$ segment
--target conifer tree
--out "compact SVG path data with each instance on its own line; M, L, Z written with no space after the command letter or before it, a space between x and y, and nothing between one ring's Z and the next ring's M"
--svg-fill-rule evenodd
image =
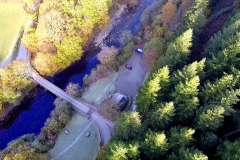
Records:
M123 112L121 116L117 119L116 127L116 131L114 135L114 138L117 140L127 141L128 140L134 139L137 134L138 134L140 126L141 126L141 121L140 116L138 112Z
M179 153L177 154L172 153L172 154L168 156L168 160L208 160L208 157L205 155L200 151L196 149L195 150L193 149L188 149L180 148L179 151Z
M193 135L195 132L196 131L191 128L188 129L187 127L174 126L176 127L173 127L169 130L167 138L168 138L169 142L170 149L171 147L174 153L177 153L179 149L180 148L184 148L190 146L194 140Z
M194 114L199 102L197 95L198 95L198 87L200 84L199 80L200 81L198 76L197 76L193 78L184 82L180 82L174 89L174 92L171 93L171 97L173 101L176 106L177 115L180 121L183 122L185 121L186 123L189 119L189 118L193 117Z
M240 28L240 19L232 24L224 28L220 31L215 34L210 39L207 46L202 54L202 56L207 57L205 56L210 57L210 55L215 55L220 51L222 51L231 45L235 44L238 40L240 36L240 32L239 34Z
M147 117L146 121L145 121L148 125L150 127L154 130L156 131L158 130L162 130L168 127L171 123L173 120L174 115L175 117L175 108L173 102L169 102L169 103L162 104L164 103L159 104L156 106L157 110L155 111L150 112Z
M112 143L108 144L106 152L106 158L110 160L127 160L127 154L128 150L126 144L121 141L113 141L115 142L110 142Z
M203 78L205 74L203 70L205 66L205 62L206 60L205 58L203 59L199 62L196 62L198 61L192 63L188 65L185 65L182 70L178 70L172 73L171 78L171 83L175 85L176 85L180 82L182 82L182 83L195 77L195 76L199 76L201 80Z
M201 147L204 149L211 149L215 147L216 147L216 146L218 142L218 138L216 134L212 132L203 132L205 133L201 134L200 143L201 143Z
M168 88L169 80L169 70L167 66L161 69L160 69L151 77L149 79L140 89L137 94L137 98L136 102L137 106L137 111L141 113L143 113L145 110L146 112L148 111L153 108L153 107L157 102L156 96L160 97L164 95L164 91Z
M177 36L181 35L182 33L191 28L193 29L193 39L194 39L198 36L199 36L201 32L206 20L206 16L204 13L207 8L208 4L209 4L209 0L196 0L192 7L190 9L182 19L180 22L178 30L176 33Z
M226 92L222 94L222 95L221 99L220 96L218 101L218 99L215 101L220 102L221 106L224 107L225 111L224 113L226 116L230 115L235 112L235 108L234 110L233 105L237 104L237 101L238 103L240 99L238 98L240 95L240 90L239 89L235 90L226 90Z
M191 40L192 42L192 29L189 29L180 36L179 37L175 39L175 41L170 44L167 49L166 54L163 58L161 58L157 64L157 69L161 68L167 65L168 65L171 72L175 70L176 69L182 68L188 61L189 60L188 57L190 53L190 48L192 45Z
M228 15L228 17L223 26L223 28L228 26L232 24L238 20L240 19L240 7L238 6L233 12Z
M139 146L138 142L134 142L134 141L127 143L120 141L113 141L108 144L106 152L106 158L109 160L125 160L129 159L129 158L133 160L137 160L139 156Z
M218 79L213 83L212 83L209 81L207 81L201 89L201 92L199 94L202 100L205 104L210 101L214 101L220 96L221 98L221 94L226 91L227 87L228 88L232 89L235 85L234 80L234 76L232 75L226 75L221 78L222 79Z
M240 128L240 110L239 109L235 111L237 112L234 114L234 120L233 118L234 122L236 122L237 126L236 124L236 128Z
M238 39L235 43L229 46L223 50L218 52L217 55L212 55L211 59L210 59L206 62L206 66L207 72L206 78L212 78L210 79L220 78L223 74L224 72L229 73L231 72L233 66L234 67L240 68L239 67L238 63L239 65L240 58L238 58L238 56L240 52L240 42Z
M196 115L198 119L198 128L205 131L212 130L214 131L218 129L217 128L223 125L224 118L224 114L225 110L224 107L213 104L209 104L209 105L204 107L200 107L200 108L196 113Z
M235 142L225 141L224 141L222 145L220 145L217 149L217 155L221 157L221 159L226 160L224 159L228 160L226 159L233 160L239 160L240 158L240 139L239 139L235 140Z
M167 139L165 134L163 133L165 132L159 132L161 133L150 131L152 130L148 130L148 131L145 136L145 140L142 145L143 153L144 153L151 159L156 159L160 157L160 156L165 154L169 147L168 148L169 144L167 143Z

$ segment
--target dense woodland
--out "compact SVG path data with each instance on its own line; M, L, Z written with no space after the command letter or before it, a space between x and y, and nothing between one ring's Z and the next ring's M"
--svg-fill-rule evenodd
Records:
M239 100L240 92L239 84L240 80L239 53L239 28L240 8L236 2L234 5L235 9L228 17L222 29L209 40L208 44L203 53L200 61L194 61L189 58L192 48L197 46L199 41L199 37L206 22L207 15L210 13L208 0L196 0L188 11L181 20L178 28L172 37L173 41L168 42L169 34L152 34L146 46L147 51L143 54L149 54L154 57L152 52L156 52L160 57L157 61L153 62L153 72L145 83L138 92L136 102L137 110L132 112L124 112L117 120L115 133L107 145L101 148L97 159L156 159L187 160L228 159L235 160L240 159L240 144L239 133L227 134L239 129L240 123L240 119ZM168 20L162 21L163 9L162 14L155 19L146 23L145 28L149 26L150 33L156 25L162 29L164 23L170 26ZM169 0L165 6L172 7L168 3L175 3ZM161 48L162 43L166 44L167 48ZM167 14L169 19L174 19L169 14ZM210 1L210 4L218 2ZM155 33L159 30L155 29Z
M28 33L22 38L23 44L24 42L26 48L30 50L33 54L34 61L35 67L39 73L45 76L52 76L60 70L64 69L77 60L81 59L83 48L87 43L90 36L94 30L98 30L106 27L110 18L108 11L112 4L112 0L102 0L98 1L90 0L83 0L79 1L71 0L68 1L64 0L45 0L39 5L38 16L38 20L34 23L33 28L28 28Z

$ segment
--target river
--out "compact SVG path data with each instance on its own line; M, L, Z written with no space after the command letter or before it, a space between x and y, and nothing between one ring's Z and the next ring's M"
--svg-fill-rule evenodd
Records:
M30 134L32 133L39 134L41 129L44 125L44 123L49 116L54 107L53 103L56 97L54 95L40 87L37 87L36 92L34 98L29 99L23 103L15 109L14 113L10 116L7 124L0 126L0 150L1 150L7 147L7 143L25 134ZM89 74L92 69L96 67L96 65L100 63L95 56L100 52L101 48L91 48L85 52L83 58L76 62L66 69L53 77L50 77L48 80L64 90L69 82L78 83L81 87L83 83L82 79L86 75L84 74ZM156 0L139 0L139 6L135 9L123 15L119 20L113 27L109 35L104 41L107 46L111 46L120 47L118 40L118 38L124 30L131 30L134 35L141 29L140 20L141 15L144 10Z

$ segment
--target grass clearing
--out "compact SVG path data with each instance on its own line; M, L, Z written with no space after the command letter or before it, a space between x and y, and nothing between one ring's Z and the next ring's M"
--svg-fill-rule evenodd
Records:
M16 41L19 37L19 32L20 34L21 29L24 19L25 15L24 10L23 10L21 5L20 4L4 3L0 3L0 32L1 30L0 38L0 62L2 61L11 54L11 52L14 47Z
M72 147L67 150L64 154L57 158L57 160L65 160L69 159L74 160L94 160L94 159L97 155L99 147L100 139L100 135L97 126L93 123L77 141ZM61 152L75 141L80 134L85 128L89 122L86 118L81 115L77 113L75 113L72 118L68 125L64 128L59 136L55 145L53 149L49 150L48 155L51 159L58 155ZM69 134L67 135L64 133L65 129L69 130ZM90 137L87 138L85 135L88 132L90 132Z
M87 101L95 104L98 105L101 103L102 97L103 99L108 92L115 93L117 90L117 85L118 73L120 72L118 72L111 75L107 78L102 78L104 79L99 80L91 85L88 90L88 91L83 94L82 97L84 99Z

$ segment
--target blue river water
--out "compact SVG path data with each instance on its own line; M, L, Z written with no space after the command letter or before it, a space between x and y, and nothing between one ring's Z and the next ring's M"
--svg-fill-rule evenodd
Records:
M29 99L23 103L14 110L14 113L7 118L8 120L7 124L0 126L0 150L6 148L8 143L17 138L25 134L30 134L32 133L39 134L46 120L49 116L54 107L53 103L56 97L56 96L47 91L40 87L37 87L36 92L34 98ZM68 83L78 83L81 87L83 83L83 77L87 74L100 63L95 56L100 52L100 48L96 48L94 49L89 49L84 55L82 59L76 62L66 69L53 77L50 77L48 80L63 89L65 89ZM111 46L120 47L117 37L120 37L121 33L125 30L131 30L134 35L141 29L140 20L141 15L144 10L156 0L139 0L140 4L138 8L126 13L119 21L118 23L113 26L113 28L105 42L107 46Z

